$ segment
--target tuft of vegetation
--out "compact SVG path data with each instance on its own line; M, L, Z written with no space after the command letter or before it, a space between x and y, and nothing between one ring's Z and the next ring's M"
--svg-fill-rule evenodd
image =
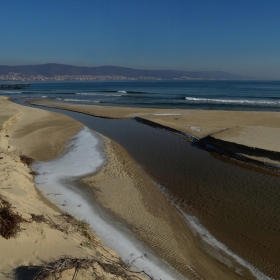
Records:
M7 239L12 238L10 237L15 237L16 235L20 230L20 223L24 221L22 217L15 213L11 210L11 204L5 200L1 198L0 199L0 235Z
M94 248L94 244L92 242L86 241L82 241L84 242L81 242L80 246L86 247L91 249Z
M31 219L31 220L36 222L37 223L42 223L42 222L46 223L47 221L45 217L43 216L45 215L40 215L30 214L32 218Z
M66 213L61 215L63 216L63 217L65 221L66 221L73 226L74 229L77 230L85 237L89 240L91 241L95 240L95 238L91 230L89 224L85 221L87 220L79 220L70 215L71 214Z

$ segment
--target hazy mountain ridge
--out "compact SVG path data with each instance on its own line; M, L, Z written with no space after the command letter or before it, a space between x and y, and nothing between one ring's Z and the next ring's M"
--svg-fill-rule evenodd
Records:
M222 79L231 80L241 80L246 79L246 77L225 72L219 71L196 71L198 72L175 70L144 70L128 68L124 67L112 66L105 66L91 67L75 66L62 64L48 63L50 64L30 65L8 66L4 65L0 65L0 75L7 75L12 72L14 73L18 73L22 75L35 76L41 75L47 77L51 77L60 75L63 76L65 75L70 76L81 76L85 75L96 76L122 76L130 78L149 77L166 80L173 79L179 79L183 77L193 79L213 79L224 80Z

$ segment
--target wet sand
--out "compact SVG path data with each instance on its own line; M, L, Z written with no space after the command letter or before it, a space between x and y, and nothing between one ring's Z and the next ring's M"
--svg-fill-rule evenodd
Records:
M198 244L198 239L191 231L183 218L172 204L168 202L165 196L157 187L137 166L126 151L116 143L108 139L104 139L106 143L106 152L108 156L108 164L97 174L81 180L93 189L95 199L101 206L109 211L121 223L126 224L131 231L141 240L145 241L154 251L157 256L164 259L189 279L243 279L240 276L226 268L223 264L205 254ZM248 279L254 279L250 271L238 264L235 264Z
M199 181L186 192L176 188L165 191L172 201L187 213L197 216L205 227L217 238L244 258L267 274L276 278L280 275L278 267L280 247L278 222L280 215L277 205L280 195L275 187L279 185L279 177L275 172L267 185L261 174L266 171L229 159L213 154L218 160L227 164L237 166L237 173L241 180L236 183L234 174L229 173L226 166L217 164L217 168L212 176L218 178L222 173L225 178L226 186L222 183L218 185L211 183L208 190ZM124 118L137 116L193 135L202 139L210 135L218 137L227 141L234 141L250 146L277 152L280 117L279 113L261 112L235 112L178 110L150 109L85 106L79 106L43 101L43 105L52 106L99 116ZM103 176L106 180L88 179L87 183L91 184L96 190L96 200L105 206L121 220L125 221L133 229L144 239L148 236L141 226L136 227L130 212L125 211L127 203L119 199L117 195L112 197L109 193L114 193L113 183L111 188L107 193L103 183L108 179L109 169L112 173L115 168L111 167L104 173L100 172L97 176ZM198 276L207 279L229 279L237 277L226 272L224 276L215 277L216 273L212 265L206 266L208 270L206 274L199 267L207 264L195 256L195 251L191 251L192 269L203 272ZM158 254L167 259L180 270L184 270L180 263L175 264L173 258L169 259L165 254L170 254L170 249L163 241L161 245L153 246L154 240L146 241L152 247L161 248ZM197 239L186 241L183 233L183 243L178 243L179 252L183 249L185 244L196 244L196 250L210 250ZM252 181L256 182L255 186L248 188L242 181L243 171L245 183L249 176L243 169L251 171ZM112 177L111 182L124 179L118 177L122 166L118 165L115 173ZM149 196L150 186L144 193L145 202ZM180 232L188 232L181 226L176 225ZM189 259L188 255L182 254L183 258ZM123 193L125 189L120 189L118 193ZM267 130L272 137L267 137ZM193 235L190 231L187 238ZM214 267L219 262L214 261ZM123 181L120 185L127 185ZM208 261L212 258L207 255ZM144 218L141 222L145 225ZM248 273L248 278L253 277ZM108 154L114 154L112 150ZM148 205L154 205L152 201ZM265 157L267 161L272 160ZM128 169L125 167L122 172ZM163 240L161 235L159 240ZM275 183L271 183L274 179Z

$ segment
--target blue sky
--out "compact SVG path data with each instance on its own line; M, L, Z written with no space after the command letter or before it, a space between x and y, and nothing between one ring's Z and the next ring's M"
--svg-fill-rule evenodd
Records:
M238 0L224 1L154 0L49 0L15 0L1 2L0 32L0 64L9 65L36 64L55 62L76 65L90 66L111 65L122 66L143 69L172 69L196 71L207 70L224 71L261 78L280 79L280 1Z

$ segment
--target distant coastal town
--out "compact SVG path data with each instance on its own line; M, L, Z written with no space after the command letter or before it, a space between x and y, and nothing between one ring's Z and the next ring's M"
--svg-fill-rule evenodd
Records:
M149 80L163 80L162 78L154 77L141 76L139 77L129 77L121 75L65 75L55 75L48 77L50 76L38 75L30 75L13 72L8 73L10 74L4 75L0 75L0 81L22 81L26 82L37 81L126 81ZM174 78L171 80L201 80L201 78L192 78L184 76L182 77L178 78Z
M152 81L157 80L162 80L164 79L153 77L136 77L118 76L104 75L104 76L82 75L57 75L49 77L48 76L38 75L26 75L24 74L11 72L7 75L0 75L0 81L20 81L24 82L39 81L131 81L148 80ZM173 80L201 80L201 78L192 78L184 76L183 77L177 78L173 78Z

